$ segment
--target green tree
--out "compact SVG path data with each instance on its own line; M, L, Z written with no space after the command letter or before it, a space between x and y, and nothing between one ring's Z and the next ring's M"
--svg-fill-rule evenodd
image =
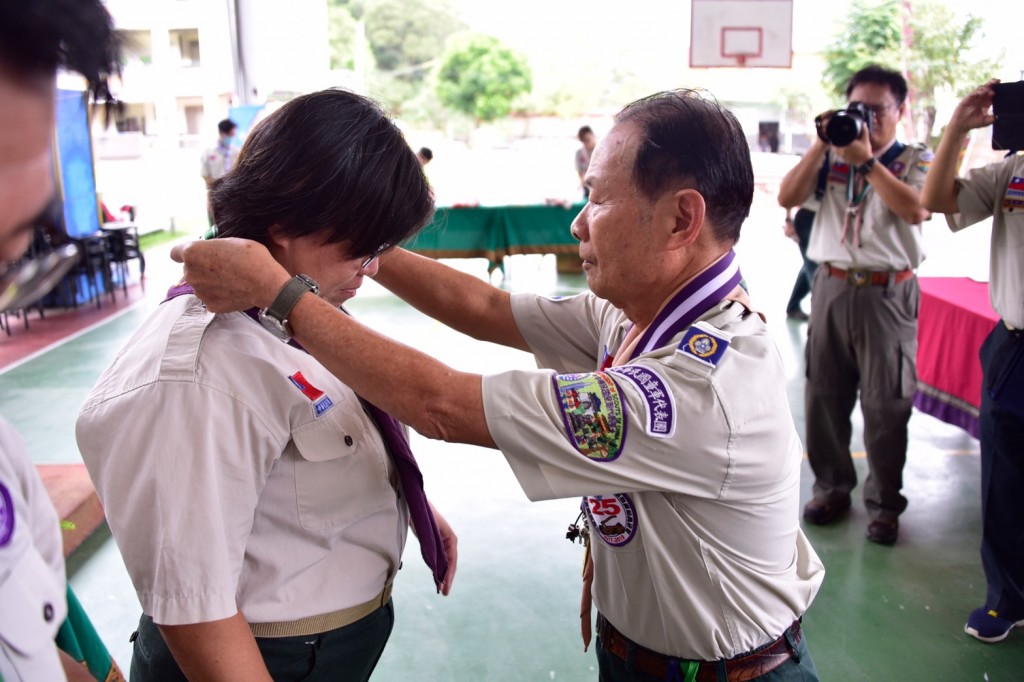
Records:
M442 104L456 111L470 116L477 124L508 116L516 99L532 91L532 74L525 57L503 44L494 37L476 34L461 34L451 40L437 72L437 93Z
M432 89L426 86L427 79L449 36L464 29L464 25L451 9L448 0L327 0L331 58L331 67L358 70L358 77L366 86L369 94L385 103L394 115L415 116L417 112L438 109Z
M844 27L823 54L826 65L824 79L829 88L838 96L844 95L847 82L855 72L870 64L880 64L895 68L902 67L902 17L901 0L855 0L852 4Z
M843 96L847 82L854 72L873 62L900 70L907 78L910 91L910 124L922 140L931 141L937 95L947 90L959 96L985 80L996 67L993 60L972 60L970 52L983 34L983 20L970 14L964 21L946 4L937 0L854 0L844 27L825 51L825 80L836 96Z
M332 69L353 69L355 65L354 53L357 48L357 20L353 15L351 3L341 0L328 0L328 33L330 57L330 65Z
M914 99L914 107L920 122L921 139L930 143L935 123L937 96L948 88L957 96L962 96L979 84L987 81L998 68L996 60L970 60L969 54L978 39L983 37L983 19L970 14L964 22L948 6L933 1L915 4L913 12L909 19L912 37L908 55L908 77Z
M393 72L395 77L405 80L422 81L429 70L430 62L440 56L448 36L465 29L464 24L456 18L445 0L370 0L366 4L364 19L366 26L366 34L378 68L384 72Z

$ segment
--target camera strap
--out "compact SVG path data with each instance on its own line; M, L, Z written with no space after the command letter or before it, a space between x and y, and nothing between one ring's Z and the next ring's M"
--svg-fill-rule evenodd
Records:
M857 172L851 164L847 178L847 206L840 238L841 243L845 243L852 222L852 245L856 248L860 248L860 229L863 221L862 204L872 187L864 175ZM888 150L879 158L879 163L886 168L902 154L906 147L903 143L895 140Z
M852 243L855 248L860 248L860 230L863 219L861 208L864 197L871 189L870 185L862 175L858 173L851 167L847 182L847 205L840 237L841 243L845 243L852 224Z

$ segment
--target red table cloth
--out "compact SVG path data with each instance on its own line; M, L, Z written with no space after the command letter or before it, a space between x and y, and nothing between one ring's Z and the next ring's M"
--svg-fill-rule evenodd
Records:
M981 344L1000 318L991 307L987 284L964 278L920 278L921 300L919 319L917 364L918 388L914 402L917 408L946 422L961 427L975 437L979 435L978 419L982 386L982 372L978 354Z

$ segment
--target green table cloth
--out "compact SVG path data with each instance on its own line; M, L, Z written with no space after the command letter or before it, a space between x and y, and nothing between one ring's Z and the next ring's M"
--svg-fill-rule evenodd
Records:
M403 245L409 250L436 258L464 258L481 257L489 260L491 270L498 266L506 255L542 253L578 254L578 243L570 234L570 226L584 204L580 203L571 206L547 205L485 206L439 208L432 223Z

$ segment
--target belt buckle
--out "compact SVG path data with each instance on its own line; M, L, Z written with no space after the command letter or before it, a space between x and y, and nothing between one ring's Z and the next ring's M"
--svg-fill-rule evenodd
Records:
M870 285L871 281L871 272L868 270L858 269L860 270L851 269L847 269L847 283L855 287L866 287Z

